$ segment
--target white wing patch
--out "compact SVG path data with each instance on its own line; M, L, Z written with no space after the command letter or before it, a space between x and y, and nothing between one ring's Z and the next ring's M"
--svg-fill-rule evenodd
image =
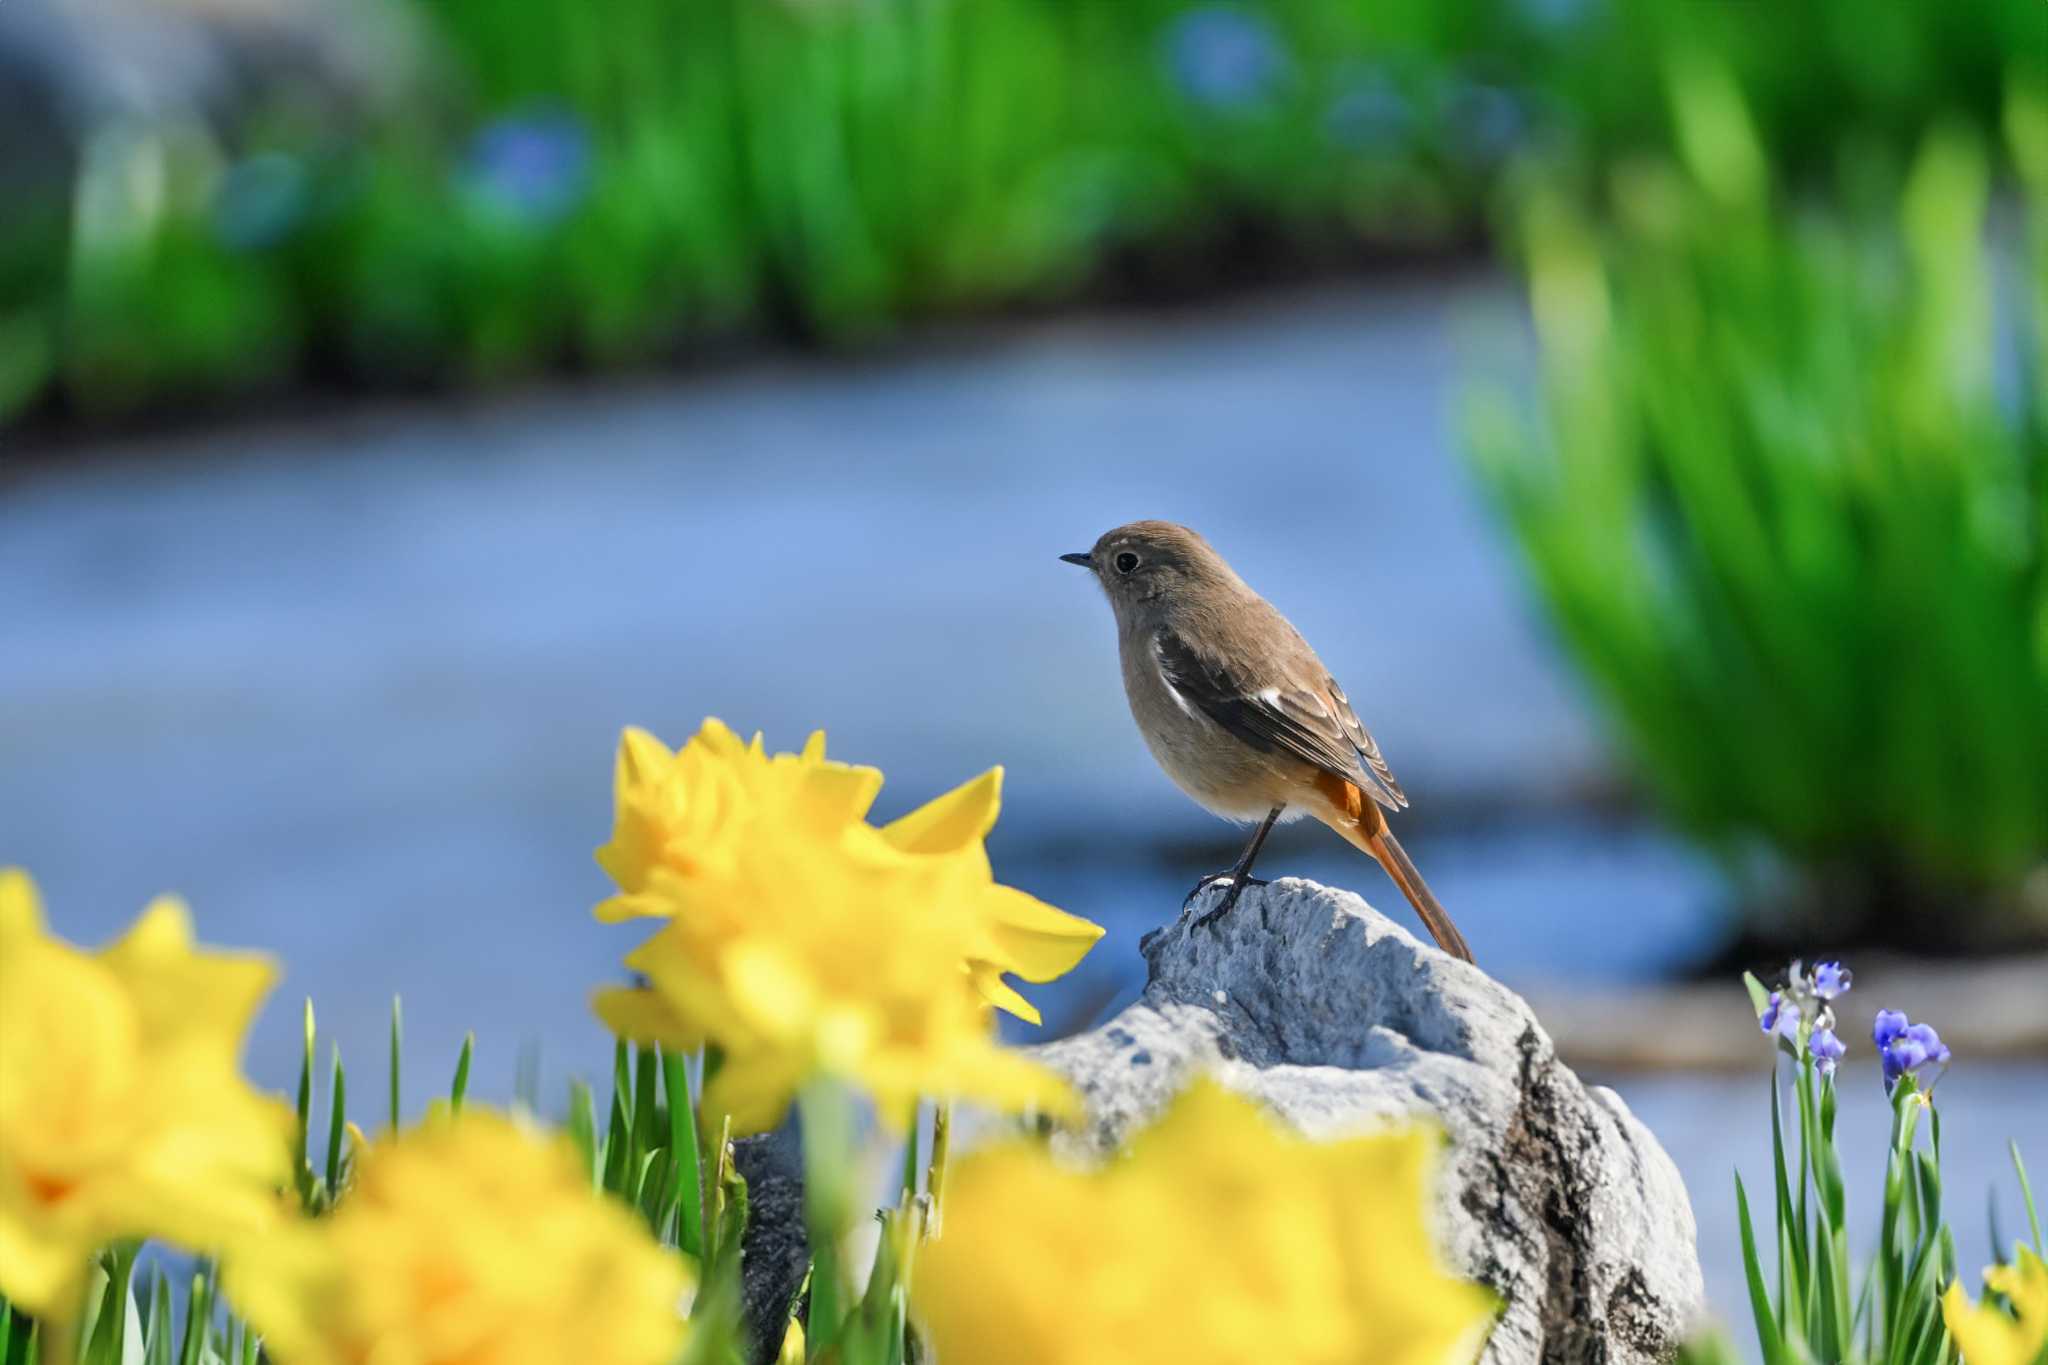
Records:
M1182 694L1173 685L1170 674L1165 666L1160 638L1155 635L1152 641L1151 648L1156 670L1162 685L1179 709L1190 718L1196 718L1196 713Z

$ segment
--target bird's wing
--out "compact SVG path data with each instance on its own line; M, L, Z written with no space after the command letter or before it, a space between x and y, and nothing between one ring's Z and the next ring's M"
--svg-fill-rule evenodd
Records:
M1153 636L1152 652L1166 685L1185 703L1255 749L1286 754L1364 789L1381 805L1399 811L1409 803L1372 737L1357 718L1341 688L1315 663L1313 653L1302 645L1303 667L1266 668L1235 661L1210 648L1205 650L1171 627L1160 627Z

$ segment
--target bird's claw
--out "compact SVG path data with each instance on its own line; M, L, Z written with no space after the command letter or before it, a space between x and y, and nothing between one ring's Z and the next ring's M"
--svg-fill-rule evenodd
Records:
M1192 927L1198 929L1205 927L1229 912L1237 902L1245 887L1263 887L1269 884L1265 879L1237 875L1229 871L1207 874L1197 883L1184 902L1184 912L1206 887L1218 881L1230 881L1230 887L1216 907L1197 918Z

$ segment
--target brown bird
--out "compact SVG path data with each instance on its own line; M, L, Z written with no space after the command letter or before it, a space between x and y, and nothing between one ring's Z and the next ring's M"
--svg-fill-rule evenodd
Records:
M1139 521L1107 531L1090 551L1059 556L1094 573L1115 610L1125 691L1135 720L1152 754L1171 779L1201 806L1224 819L1258 823L1250 842L1232 869L1203 878L1195 891L1218 879L1232 883L1221 902L1198 925L1228 913L1250 879L1251 866L1274 824L1309 814L1379 862L1410 902L1442 950L1471 962L1470 948L1389 829L1383 812L1403 810L1409 803L1373 738L1357 718L1344 692L1303 637L1195 532L1170 522Z

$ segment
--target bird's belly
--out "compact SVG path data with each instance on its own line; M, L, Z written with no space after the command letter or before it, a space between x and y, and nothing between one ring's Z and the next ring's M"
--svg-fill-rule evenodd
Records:
M1152 755L1171 780L1195 802L1219 817L1237 821L1261 821L1275 805L1292 804L1300 789L1302 780L1271 756L1255 750L1203 716L1187 714L1176 709L1169 719L1139 726Z

